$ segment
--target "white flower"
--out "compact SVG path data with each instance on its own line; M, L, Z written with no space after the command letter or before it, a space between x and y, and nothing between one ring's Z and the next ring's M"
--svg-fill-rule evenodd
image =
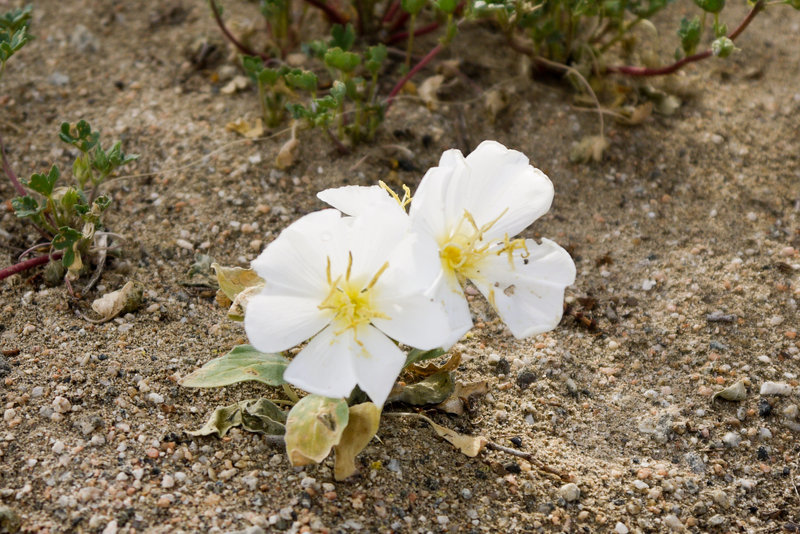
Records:
M285 229L252 263L253 269L266 281L263 290L249 301L245 317L245 328L252 345L264 352L283 351L311 338L309 342L292 361L284 373L286 381L309 392L331 397L346 397L357 383L378 406L383 404L405 362L405 355L391 339L425 351L441 346L449 334L448 315L441 305L427 293L437 283L442 271L435 242L427 236L410 233L407 217L374 212L362 217L342 217L337 210L325 210L304 216Z
M463 283L468 279L480 290L516 337L522 338L554 329L562 317L564 288L575 281L575 266L568 253L551 240L515 239L515 236L548 211L553 199L553 186L547 176L531 165L525 155L493 141L484 141L465 159L459 150L449 150L442 155L439 166L429 170L423 178L413 198L409 213L414 229L433 237L437 243L445 275L435 294L449 311L451 335L444 347L452 346L473 324L463 291ZM347 187L323 191L318 197L346 213L355 215L377 206L382 212L403 213L396 201L379 187Z

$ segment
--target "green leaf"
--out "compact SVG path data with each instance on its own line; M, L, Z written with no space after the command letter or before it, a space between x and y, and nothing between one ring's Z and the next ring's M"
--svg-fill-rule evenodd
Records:
M458 0L436 0L435 4L436 8L447 14L455 13L454 12L458 4Z
M411 364L440 357L446 353L445 349L439 348L426 351L415 349L410 350L407 355L406 361L403 367L407 367Z
M59 136L62 141L73 145L86 154L97 145L99 138L99 132L92 132L91 127L85 120L81 120L73 126L66 122L62 123Z
M53 199L60 204L63 212L69 214L74 212L79 214L88 211L88 206L85 205L85 198L80 191L72 187L60 187L54 190Z
M46 204L39 205L36 199L28 195L21 197L16 197L11 200L12 206L17 217L22 218L34 217L41 213L46 208Z
M27 28L30 20L33 6L29 4L22 8L11 9L11 10L0 15L0 28L7 30L9 33L13 33L22 28Z
M696 16L691 19L682 18L678 32L681 42L681 46L686 56L692 55L696 50L701 38L702 30L700 18Z
M344 100L347 93L347 89L346 84L339 80L335 80L330 90L330 95L335 101L337 106L341 104Z
M4 32L0 31L0 62L4 63L33 38L27 32L24 26L9 36Z
M285 75L285 79L288 85L292 87L314 93L317 89L318 81L317 77L313 72L307 71L303 71L298 69L297 72L290 72Z
M57 250L63 250L62 262L65 267L70 268L76 260L80 261L80 257L75 255L75 245L83 236L81 232L72 228L65 226L61 226L57 234L53 237L52 244L53 248Z
M346 51L351 49L355 41L355 32L352 24L348 23L345 27L339 24L334 24L331 31L332 35L332 38L330 42L330 47L337 47Z
M403 386L396 386L387 399L386 403L401 402L418 406L428 404L438 404L446 400L454 390L455 386L450 372L441 372L430 376L421 381L411 385Z
M401 0L401 6L403 10L412 15L415 15L419 13L425 5L425 0Z
M370 401L349 407L348 422L340 441L334 448L335 455L334 470L334 476L337 481L343 480L356 473L355 458L373 438L378 430L381 412L381 408Z
M298 466L319 463L327 457L333 447L339 444L349 419L349 410L345 399L333 399L311 394L303 398L292 408L287 417L285 438L287 451L291 465Z
M703 10L709 13L719 13L725 6L725 0L694 0L695 4Z
M356 53L344 51L342 48L336 47L332 47L325 53L324 60L325 64L330 67L346 73L352 72L361 62L361 57Z
M385 45L381 44L369 48L367 54L367 59L365 66L371 75L375 76L380 68L381 65L385 60L387 56L387 49Z
M239 345L223 356L212 360L180 380L179 384L185 387L204 388L225 386L245 381L257 381L272 386L284 385L283 374L290 361L280 354L259 352L250 345Z
M203 427L195 431L188 431L187 434L193 436L206 436L215 434L222 439L231 428L241 426L248 431L270 435L281 435L285 433L286 414L279 407L269 400L263 399L250 399L238 402L230 406L216 408L210 418Z
M26 185L31 189L41 194L46 197L50 197L53 191L54 186L59 177L59 171L57 166L53 165L48 174L42 174L36 173L32 175L29 181Z

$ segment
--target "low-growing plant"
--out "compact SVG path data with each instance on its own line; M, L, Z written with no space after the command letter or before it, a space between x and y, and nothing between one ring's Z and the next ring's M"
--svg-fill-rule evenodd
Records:
M120 167L137 159L138 155L123 153L120 141L105 150L101 145L99 132L93 131L86 121L82 120L75 124L62 123L59 135L60 139L78 149L79 153L72 166L73 183L61 184L61 172L55 164L46 173L33 173L28 180L19 180L10 168L5 169L20 195L10 201L17 217L26 219L38 232L45 241L30 248L26 253L44 247L51 247L49 253L3 270L0 274L0 280L20 270L50 261L44 277L48 283L54 284L63 278L68 283L75 280L88 269L92 248L98 237L108 235L104 230L104 215L111 202L107 196L98 194L99 187ZM102 245L102 256L104 260L107 245Z
M268 435L273 441L285 443L290 462L296 466L322 462L334 449L337 481L356 473L354 458L377 433L384 406L405 404L461 415L470 396L488 392L486 382L463 384L452 376L460 361L459 351L453 351L444 362L430 362L443 356L474 326L464 287L469 282L482 293L515 338L524 338L554 329L562 317L565 288L574 282L576 271L569 253L552 241L515 237L549 209L553 196L552 182L520 153L488 140L466 157L452 149L423 178L413 198L407 187L402 198L383 184L370 187L349 186L322 191L317 196L334 208L308 214L288 226L252 263L252 269L226 268L200 257L189 273L216 272L219 302L229 307L228 318L242 321L251 344L239 346L183 378L181 384L188 387L218 387L249 380L283 388L286 399L248 399L216 410L204 427L190 434L223 436L234 426ZM459 434L417 414L388 413L425 419L437 434L471 457L487 446L505 450L487 439ZM283 352L299 345L303 346L290 360ZM291 386L310 392L301 398ZM292 406L287 414L279 405ZM518 453L534 461L532 454Z
M724 15L726 0L694 0L699 14L682 19L676 32L678 40L673 62L660 66L627 65L622 62L636 60L642 47L647 44L636 31L641 26L655 27L652 19L674 0L387 0L380 2L369 0L335 3L316 0L261 0L261 10L270 31L266 50L254 50L236 38L225 26L219 0L209 0L215 19L224 33L246 57L245 68L257 82L264 121L275 127L285 118L284 108L309 127L325 129L341 144L352 145L372 138L385 113L406 82L453 41L461 24L471 21L490 22L499 31L512 51L529 56L537 68L566 74L582 90L593 94L590 77L602 81L612 74L630 77L657 76L672 73L688 64L711 57L725 58L737 50L733 43L759 13L771 5L784 4L800 9L799 0L751 1L749 13L730 31ZM307 7L317 8L332 26L329 40L300 39L307 34ZM310 58L321 61L325 74L281 66L286 55L301 48ZM385 47L406 43L401 65L389 66ZM420 58L420 35L437 32L437 41L425 41L427 48ZM292 85L287 76L295 76L303 82ZM390 87L389 93L379 94L380 87ZM272 64L271 68L257 66L258 62ZM392 76L391 85L384 80Z
M22 8L14 9L4 13L0 14L0 79L2 79L6 64L10 58L33 38L28 32L32 9L31 4Z

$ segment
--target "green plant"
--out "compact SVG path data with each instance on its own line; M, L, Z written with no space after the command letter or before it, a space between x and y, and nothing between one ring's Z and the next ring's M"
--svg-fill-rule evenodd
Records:
M26 268L51 260L60 259L59 265L55 263L48 274L49 281L54 282L65 275L68 282L77 279L87 268L87 259L91 254L91 247L104 228L103 217L111 202L109 198L98 194L98 187L120 167L137 159L139 155L128 155L122 152L120 142L116 142L107 150L100 145L100 132L93 131L86 121L81 120L76 124L62 123L59 135L61 140L74 146L79 151L72 168L74 183L69 185L59 185L61 174L57 166L53 165L47 173L33 173L28 181L18 181L20 195L12 199L11 203L17 217L28 220L46 241L28 250L50 245L50 254L29 260ZM18 265L0 271L0 279L19 271Z
M32 11L32 6L28 5L23 8L14 9L0 15L0 79L2 79L7 61L27 43L32 39L31 35L27 33Z
M800 10L799 0L754 1L747 16L730 32L724 20L726 0L695 0L699 14L682 19L677 30L678 42L673 62L661 67L615 64L619 61L633 61L642 43L636 30L640 26L653 26L651 19L674 0L384 0L354 0L338 3L315 0L261 0L261 13L266 19L270 43L265 51L253 50L239 40L225 27L219 1L210 0L214 16L223 33L245 54L244 68L257 83L264 121L271 127L282 123L287 108L293 118L310 127L326 129L342 149L372 138L390 105L411 77L420 71L455 39L462 23L479 20L491 22L501 32L512 50L530 57L537 68L567 74L579 88L593 94L588 78L602 79L612 74L632 77L665 75L708 57L726 58L736 50L734 42L760 12L770 5L785 4ZM329 39L299 41L298 36L307 34L305 15L293 18L293 13L307 12L297 6L318 8L331 25ZM282 65L282 58L299 47L311 58L308 70L290 69ZM399 70L388 65L387 47L406 43ZM438 41L426 41L428 48L420 59L413 61L419 52L419 36L437 31ZM401 72L385 96L377 94L388 72ZM700 49L705 41L711 41L707 49Z

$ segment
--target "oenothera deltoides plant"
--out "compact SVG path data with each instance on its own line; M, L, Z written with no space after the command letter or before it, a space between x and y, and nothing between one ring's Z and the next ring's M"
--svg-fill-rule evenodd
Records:
M214 266L221 291L232 303L230 318L242 318L251 345L240 346L184 378L181 384L191 387L213 387L250 379L285 388L290 400L274 402L293 405L287 415L273 402L265 399L243 401L218 410L196 435L225 434L233 425L283 438L293 466L322 461L335 449L335 478L343 479L356 472L354 458L376 434L383 406L395 402L419 405L434 404L446 411L478 387L453 382L450 372L459 362L458 352L446 364L421 366L417 363L443 355L473 326L464 286L470 281L485 297L515 337L524 338L554 329L562 317L564 289L575 280L575 267L570 255L553 241L519 238L519 234L550 209L554 189L548 177L529 164L527 156L488 140L465 158L458 150L445 151L438 166L426 172L413 198L406 187L402 199L383 184L371 187L349 186L323 191L317 196L335 208L311 213L290 224L252 263L252 270ZM471 456L477 455L487 440L458 435L429 421L437 433ZM300 400L288 384L311 393ZM296 355L290 360L279 352L292 349Z

